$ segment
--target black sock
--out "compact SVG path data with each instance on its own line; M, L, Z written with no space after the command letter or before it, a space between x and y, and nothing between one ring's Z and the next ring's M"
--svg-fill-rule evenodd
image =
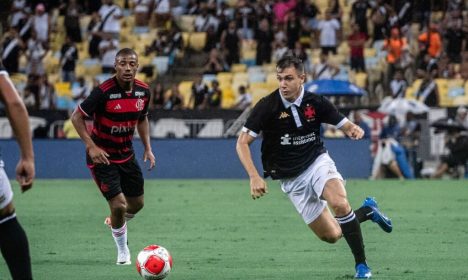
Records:
M364 222L370 219L372 219L371 218L373 211L369 206L364 206L354 211L356 217L360 223Z
M342 230L343 235L347 242L354 256L356 264L365 263L366 260L362 235L360 225L358 220L355 214L352 210L351 212L343 217L336 217L337 220Z
M30 258L28 240L25 232L14 215L11 219L7 220L0 224L0 246L1 252L7 264L13 279L14 280L28 280L32 279L31 263Z

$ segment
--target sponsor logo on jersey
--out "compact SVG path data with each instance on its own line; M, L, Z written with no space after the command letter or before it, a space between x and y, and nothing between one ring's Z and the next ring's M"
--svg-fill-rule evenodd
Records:
M280 144L283 145L291 145L291 136L290 138L289 134L285 134L285 135L281 137L281 141Z
M121 110L122 109L120 104L118 104L112 109L117 110Z
M304 115L306 119L308 122L316 120L315 119L316 112L314 107L313 107L309 104L308 103L304 109Z
M141 91L135 91L135 96L138 97L143 97L145 94L145 92Z
M284 119L290 117L290 115L286 112L281 112L281 115L280 113L279 119Z
M121 98L121 94L119 93L113 93L115 94L111 94L109 95L109 99L114 99Z
M122 133L129 132L132 127L130 126L126 126L121 125L117 126L112 126L111 129L111 134L118 133Z
M292 137L288 134L283 135L285 136L281 136L281 140L280 144L283 145L302 145L307 143L312 142L316 140L316 137L314 132L311 133L306 135L294 136Z

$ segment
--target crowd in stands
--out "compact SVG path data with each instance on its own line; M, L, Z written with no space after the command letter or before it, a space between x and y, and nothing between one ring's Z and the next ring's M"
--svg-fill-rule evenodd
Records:
M211 89L205 93L206 100L201 107L195 91L174 93L172 84L159 85L164 87L164 103L170 99L182 100L181 105L161 107L175 109L188 108L197 109L219 107L226 109L235 107L241 84L252 95L253 104L267 91L274 88L274 79L267 77L274 72L274 63L286 53L293 53L307 63L308 79L348 79L368 90L369 96L357 105L377 105L384 96L400 96L419 99L430 107L461 105L467 101L465 89L468 76L468 13L466 1L458 0L433 1L371 0L341 0L327 1L313 0L211 1L189 0L180 1L158 0L83 1L69 0L42 1L34 0L13 0L8 26L2 27L5 31L2 42L4 64L11 73L19 73L23 83L21 90L26 98L35 99L30 103L33 108L61 108L64 104L53 105L55 99L48 96L48 89L41 89L57 83L69 83L73 88L82 77L90 89L94 78L101 80L113 73L113 59L117 49L129 46L141 51L142 77L156 88L157 82L178 59L184 59L186 49L194 49L206 53L208 58L203 67L204 75L201 80ZM256 70L244 83L233 83L240 64ZM233 73L230 79L218 80L217 73ZM212 103L210 93L220 91L219 100ZM448 95L447 89L462 88L462 93ZM347 106L348 99L336 99L337 106ZM213 90L212 85L219 87ZM192 82L199 78L193 77Z

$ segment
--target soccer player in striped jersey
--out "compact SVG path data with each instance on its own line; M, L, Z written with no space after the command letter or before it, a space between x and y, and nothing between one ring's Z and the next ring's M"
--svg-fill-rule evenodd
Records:
M18 279L25 280L32 279L32 275L29 246L26 234L22 227L17 220L14 206L12 202L13 194L9 180L4 170L4 163L0 158L0 249L10 271L12 279ZM22 193L28 190L32 187L35 174L34 155L28 113L24 104L13 84L8 73L0 61L0 98L5 107L7 114L9 120L20 149L20 158L16 168L16 178L19 183Z
M143 206L144 182L141 170L135 156L132 144L133 136L136 128L144 146L144 153L143 158L145 162L149 160L149 170L155 166L155 159L150 144L148 114L148 107L150 94L148 85L135 78L138 67L138 57L135 51L127 47L118 51L115 58L115 66L116 74L94 89L86 99L77 107L72 116L72 122L86 147L87 164L97 185L108 203L110 211L109 223L117 248L117 265L124 265L131 264L130 253L127 242L127 220L131 219ZM86 131L85 118L93 118L93 128L91 132Z

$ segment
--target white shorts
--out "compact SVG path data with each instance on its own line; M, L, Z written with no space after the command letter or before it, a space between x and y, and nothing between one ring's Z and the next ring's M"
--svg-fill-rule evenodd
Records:
M4 208L11 202L13 198L13 194L8 176L6 174L4 168L4 164L2 160L0 160L0 209Z
M312 223L322 212L327 205L326 201L321 199L322 192L327 181L335 178L343 180L342 176L337 170L335 163L327 153L324 153L317 158L305 171L298 176L294 178L286 180L281 180L281 187L283 191L287 195L306 224Z

